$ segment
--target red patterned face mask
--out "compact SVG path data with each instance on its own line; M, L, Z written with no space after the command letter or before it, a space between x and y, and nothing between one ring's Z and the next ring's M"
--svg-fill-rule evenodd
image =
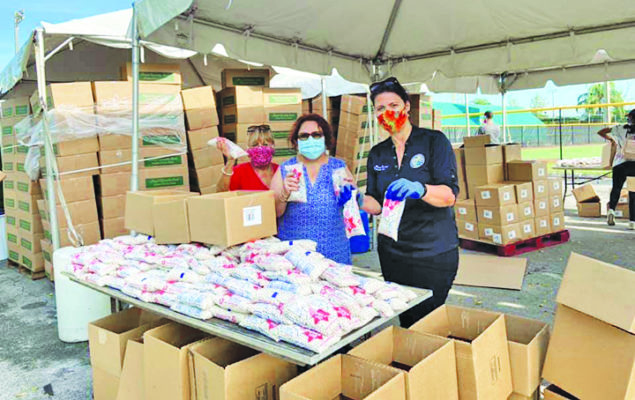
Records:
M392 135L400 131L403 127L407 121L408 117L406 110L402 109L401 111L397 112L390 110L385 111L377 117L378 122L382 128Z

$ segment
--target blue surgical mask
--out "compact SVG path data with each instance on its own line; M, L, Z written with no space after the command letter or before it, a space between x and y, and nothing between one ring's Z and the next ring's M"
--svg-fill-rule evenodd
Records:
M323 137L317 139L310 137L306 140L298 140L298 150L300 154L310 160L315 160L324 154L326 150L325 143L325 138Z

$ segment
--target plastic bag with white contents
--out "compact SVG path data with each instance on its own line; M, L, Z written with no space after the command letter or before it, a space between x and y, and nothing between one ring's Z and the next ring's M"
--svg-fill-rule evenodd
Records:
M215 294L196 291L188 291L176 295L176 300L178 303L185 304L192 306L197 307L204 310L209 309L215 305L216 298Z
M282 324L293 324L288 318L284 316L284 305L285 304L281 303L277 305L266 303L256 303L252 305L252 314L264 319L269 319L275 322Z
M208 309L201 309L191 305L178 303L177 304L173 304L170 308L175 311L197 319L206 320L210 319L214 317L214 315L212 311Z
M307 251L301 248L294 248L287 253L286 253L285 257L302 272L310 277L312 281L317 281L327 268L333 264L332 262L319 253L312 251Z
M277 328L277 332L281 340L315 352L320 353L337 343L342 338L339 336L327 336L315 331L296 325L279 325Z
M296 298L295 294L284 290L269 288L264 288L257 291L255 298L251 301L265 303L276 305L288 303L292 301Z
M341 336L341 330L338 313L328 301L318 296L313 295L304 297L296 297L292 302L285 304L285 316L295 323L328 336Z
M351 273L347 273L336 267L329 267L322 273L321 278L339 287L344 287L357 286L360 282L357 276Z
M253 261L255 265L263 270L268 271L285 271L293 269L294 265L283 256L279 255L271 254L260 254L254 257Z
M265 271L264 274L268 279L273 280L277 280L286 282L297 285L309 285L312 281L310 276L305 274L298 269L294 268L284 271Z
M296 284L280 280L270 280L265 286L265 288L272 289L277 289L289 292L298 295L308 295L312 293L310 286L306 284Z
M229 311L233 311L241 313L251 313L251 302L247 298L234 294L230 292L222 296L218 296L214 297L215 304L220 307Z
M371 278L363 277L359 277L360 282L359 287L360 287L365 290L365 292L372 295L379 290L384 286L384 282L380 281L381 280Z
M216 147L219 140L224 141L229 150L230 156L234 159L236 159L244 157L248 157L247 152L237 145L230 140L225 138L221 138L217 137L210 140L207 143L209 146Z
M290 174L299 180L299 188L297 191L291 192L289 197L287 201L294 202L307 203L307 192L306 179L303 165L300 163L296 163L294 164L288 165L285 167L286 171L285 170L286 174Z
M264 319L254 315L250 315L243 320L239 324L241 327L255 331L260 333L276 341L280 340L277 331L278 323L269 319Z
M348 238L355 236L365 235L365 232L360 213L359 206L357 202L358 189L353 189L351 197L344 205L342 209L345 226L346 234ZM352 186L351 178L349 176L345 168L339 168L334 170L332 176L334 188L336 196L339 196L342 190L346 186Z
M386 198L384 201L378 229L378 233L391 238L396 242L398 239L398 235L399 227L404 210L406 202L389 199Z

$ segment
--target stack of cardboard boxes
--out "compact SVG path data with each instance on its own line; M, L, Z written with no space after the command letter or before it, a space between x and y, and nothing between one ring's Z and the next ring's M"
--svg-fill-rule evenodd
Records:
M553 384L545 394L545 400L548 392L554 392L562 397L549 394L551 399L594 399L613 400L632 399L635 392L635 312L633 297L635 290L635 272L580 255L572 252L556 299L557 305L553 334L548 349L542 377Z
M280 89L264 88L263 94L266 122L271 128L275 143L275 147L274 162L279 164L294 156L297 152L292 147L288 140L291 131L294 123L302 114L302 96L301 89L297 88Z
M206 144L210 139L220 136L218 128L219 123L214 92L211 86L204 86L190 89L182 90L181 94L188 127L187 136L190 185L192 189L203 194L216 192L216 186L222 174L221 170L225 164L222 154L215 148Z
M423 128L433 129L434 125L433 120L434 120L433 113L432 96L421 94L412 94L410 97L411 110L410 111L410 118L413 125Z
M333 130L335 136L337 137L338 133L339 120L340 116L340 108L341 96L337 96L333 97L326 97L327 107L327 114L328 120ZM318 95L318 96L310 100L311 107L308 112L315 113L319 115L324 116L323 106L322 95ZM302 112L305 112L304 108Z
M578 215L581 217L601 217L601 205L599 197L591 184L586 184L573 189L572 192L576 200L576 204L578 211Z

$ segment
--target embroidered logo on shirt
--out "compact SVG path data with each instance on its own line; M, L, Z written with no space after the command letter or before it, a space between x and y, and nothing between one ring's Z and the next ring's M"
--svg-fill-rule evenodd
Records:
M419 168L424 165L425 161L425 157L422 153L418 153L411 158L410 163L410 167L414 169Z
M390 168L389 167L388 165L375 165L373 168L375 171L380 172L384 171Z

